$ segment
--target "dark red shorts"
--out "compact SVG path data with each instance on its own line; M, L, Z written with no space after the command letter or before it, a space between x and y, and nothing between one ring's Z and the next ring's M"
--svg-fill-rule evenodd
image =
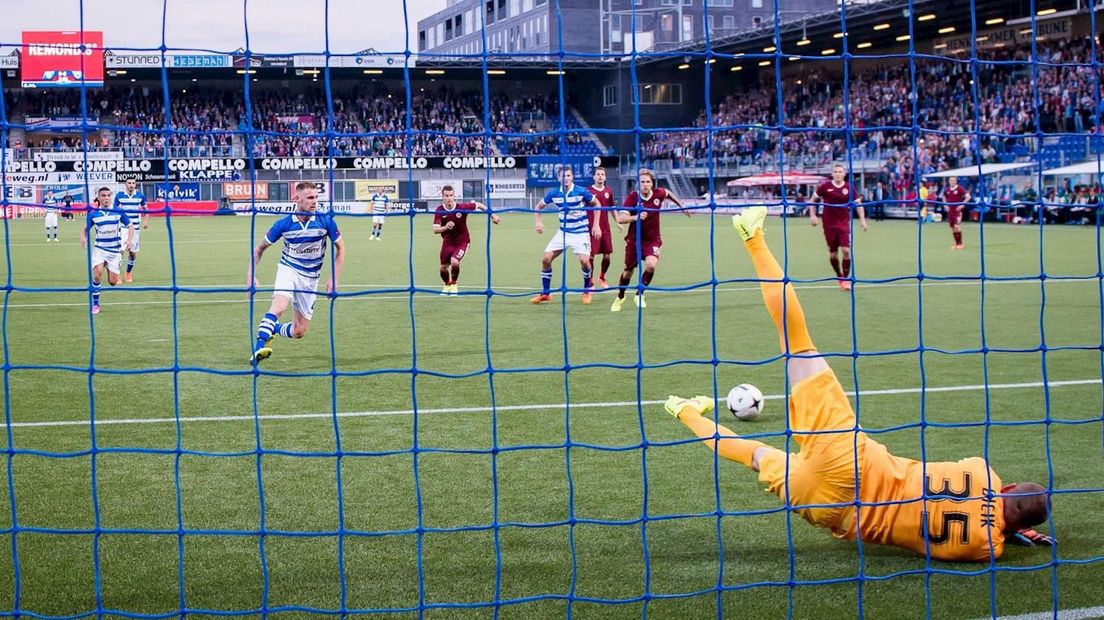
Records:
M443 244L440 254L440 265L450 264L453 258L460 262L466 254L470 242L464 242L453 244Z
M947 223L952 227L959 225L962 220L964 209L962 206L957 208L949 206L947 208Z
M594 239L592 234L591 242L592 248L591 256L601 254L607 255L613 253L613 248L612 235L608 230L604 230L601 239L599 240Z
M635 269L637 265L638 257L636 242L634 239L628 239L626 243L624 261L625 269L630 270ZM659 257L662 245L662 239L654 240L642 240L643 254L643 258L650 256Z
M841 227L835 226L824 228L824 235L830 252L835 252L841 247L850 247L850 232L849 228L845 226Z

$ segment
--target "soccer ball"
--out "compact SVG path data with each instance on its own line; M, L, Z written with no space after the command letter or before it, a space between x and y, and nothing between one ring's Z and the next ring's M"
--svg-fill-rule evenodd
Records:
M751 420L756 418L762 413L764 397L760 389L750 384L740 384L730 390L727 397L727 404L730 412L740 420Z

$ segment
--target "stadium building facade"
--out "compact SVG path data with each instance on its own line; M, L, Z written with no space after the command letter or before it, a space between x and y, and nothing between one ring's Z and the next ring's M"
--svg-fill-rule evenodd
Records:
M527 53L545 57L559 51L561 24L563 48L568 54L623 55L634 50L633 31L636 51L660 51L674 49L706 38L707 25L711 37L717 38L768 24L774 19L774 5L768 0L713 0L705 9L703 2L691 0L516 0L452 0L447 8L419 21L417 51L421 54L480 55L483 49L482 27L485 21L487 50L494 53L510 54ZM836 6L834 0L788 0L782 18L795 14L820 12Z

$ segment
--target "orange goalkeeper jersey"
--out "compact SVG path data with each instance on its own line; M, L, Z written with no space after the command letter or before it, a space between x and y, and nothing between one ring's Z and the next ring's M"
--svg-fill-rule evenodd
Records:
M952 561L988 561L1001 555L1004 547L1003 499L994 496L1002 486L1001 481L982 458L974 457L955 462L924 463L891 455L885 447L868 436L863 457L860 499L864 505L860 510L861 537L864 542L892 545L923 554L929 549L933 558ZM857 531L853 522L846 538L854 538ZM928 499L923 499L922 484L926 486Z

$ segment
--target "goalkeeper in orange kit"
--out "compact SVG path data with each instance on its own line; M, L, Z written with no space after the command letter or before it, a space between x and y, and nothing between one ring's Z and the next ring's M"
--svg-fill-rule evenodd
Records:
M722 457L740 463L759 473L759 480L811 524L830 529L835 537L900 547L941 560L962 561L987 561L1001 556L1006 540L1026 544L1055 544L1053 539L1029 529L1047 520L1047 490L1036 482L1001 486L1000 479L983 458L974 457L955 462L925 462L897 457L861 430L844 391L825 359L818 354L809 334L793 285L783 283L784 273L767 247L762 231L767 209L754 207L733 218L734 226L744 241L761 282L763 299L780 333L783 353L789 353L786 372L793 387L789 404L789 427L800 450L794 455L753 440L742 439L707 416L714 408L714 400L703 396L687 399L671 396L664 407Z

